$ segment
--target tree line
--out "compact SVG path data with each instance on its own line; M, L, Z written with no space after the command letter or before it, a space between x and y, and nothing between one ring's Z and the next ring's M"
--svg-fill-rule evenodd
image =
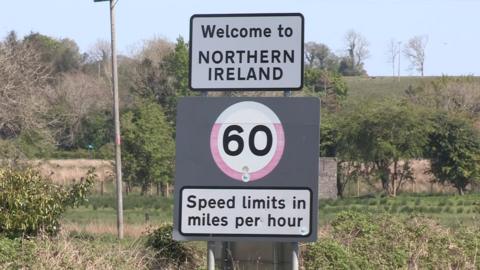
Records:
M354 101L349 99L345 76L366 76L364 63L369 55L368 42L362 35L350 30L345 37L345 53L338 57L327 45L308 41L305 45L305 84L301 95L321 97L322 114L320 150L323 156L335 156L339 161L339 177L338 184L340 195L348 181L360 177L365 181L380 180L386 193L394 195L401 185L412 178L409 160L417 158L431 158L433 172L439 181L454 183L460 192L464 192L468 184L478 180L479 152L478 128L472 127L480 113L479 84L469 77L459 78L444 77L419 85L413 85L406 89L402 99L377 102ZM13 163L20 160L36 158L61 158L78 157L111 159L113 154L113 134L110 47L109 42L99 41L83 54L73 40L54 38L34 32L22 38L11 31L0 44L0 159ZM119 56L119 82L120 90L123 164L127 190L138 185L144 194L155 184L158 191L169 190L164 187L173 181L176 101L180 97L196 94L188 90L188 45L181 36L174 43L161 38L155 38L145 41L130 54Z
M395 196L405 183L415 181L412 169L412 161L419 159L428 159L431 165L427 173L431 174L436 182L451 185L456 188L459 194L464 194L469 186L480 183L480 82L472 77L450 77L444 76L428 81L424 81L416 86L409 85L400 98L388 98L376 100L346 100L329 107L324 107L322 113L320 150L321 156L336 157L338 162L338 173L337 186L339 195L342 196L346 186L350 181L362 181L371 186L379 181L385 194Z

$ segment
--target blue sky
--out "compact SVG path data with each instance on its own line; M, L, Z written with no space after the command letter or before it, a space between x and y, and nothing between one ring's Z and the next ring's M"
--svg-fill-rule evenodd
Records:
M393 38L404 43L410 38L416 35L428 35L425 70L425 75L464 75L471 74L480 76L480 1L474 0L339 0L333 1L307 0L178 0L117 0L117 24L118 46L121 53L127 54L143 40L158 36L174 41L180 34L188 39L189 19L192 14L211 13L302 12L305 18L305 40L320 42L329 46L337 54L344 53L344 36L347 31L352 29L364 35L370 44L369 48L371 56L365 62L367 72L373 76L390 75L392 71L391 66L387 61L387 43ZM109 40L108 2L96 3L91 0L25 0L21 1L4 1L0 9L0 34L2 38L12 29L23 35L33 31L59 38L70 38L76 41L82 51L86 51L99 39ZM402 75L415 74L407 70L407 61L403 57L401 71Z

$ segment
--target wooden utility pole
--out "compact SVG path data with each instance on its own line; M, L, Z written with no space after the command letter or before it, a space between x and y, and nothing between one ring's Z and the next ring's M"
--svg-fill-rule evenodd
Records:
M117 214L117 231L119 239L123 239L123 205L122 188L121 143L119 109L118 80L117 61L116 42L115 19L115 7L118 1L119 0L94 0L94 2L102 2L109 1L110 5L110 15L111 37L112 79L113 95L114 105L113 103L114 123L115 159L116 179Z
M114 105L114 114L115 136L115 156L116 178L117 207L117 230L119 239L123 239L123 208L122 187L121 144L119 109L118 80L117 62L116 43L115 20L115 6L118 1L110 0L110 9L111 31L111 40L112 62L112 78Z

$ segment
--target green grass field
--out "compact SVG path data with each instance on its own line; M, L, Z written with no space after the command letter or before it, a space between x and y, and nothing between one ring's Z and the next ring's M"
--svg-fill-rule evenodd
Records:
M344 77L349 90L348 95L348 100L354 101L355 100L376 100L386 98L398 98L402 96L407 88L411 85L414 86L432 81L436 77L401 77L400 80L396 77Z
M405 194L395 197L397 198L385 197L349 198L337 200L326 200L320 202L319 220L321 224L328 223L334 216L340 212L348 210L372 213L381 213L386 212L391 214L400 216L421 215L436 220L441 224L454 229L463 226L468 226L480 223L480 194L471 194L462 196L454 195L438 195L416 194Z
M331 221L336 214L348 210L373 213L382 213L386 212L397 216L422 215L437 220L440 224L445 225L454 229L463 225L468 226L480 222L480 194L470 194L462 196L454 195L403 194L394 198L390 197L375 197L349 198L334 200L321 200L319 204L319 224L324 225ZM173 221L173 199L156 196L142 196L136 194L124 196L124 220L126 225L143 225L147 224L152 226ZM71 209L64 215L63 222L69 224L86 225L90 224L103 225L114 225L116 221L115 198L111 195L100 196L94 195L89 198L89 202L79 208ZM145 219L148 214L148 221Z
M386 98L399 98L404 94L406 89L410 86L414 87L429 83L437 79L441 78L440 76L432 77L407 76L398 78L399 77L383 76L377 77L343 77L347 84L349 90L348 95L348 100L352 101L359 100L376 100ZM472 77L476 82L480 84L480 77Z
M166 222L171 221L173 210L173 199L169 198L165 198L158 196L142 196L135 194L132 195L124 196L124 219L126 224L141 224L145 222L146 214L152 223L159 222ZM67 212L64 217L64 220L70 223L85 224L94 222L97 223L112 223L116 222L116 208L115 197L109 194L104 196L96 195L90 196L87 203L78 208L72 209Z

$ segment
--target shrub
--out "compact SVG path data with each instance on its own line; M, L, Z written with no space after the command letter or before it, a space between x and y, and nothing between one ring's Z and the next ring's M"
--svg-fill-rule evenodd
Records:
M479 269L480 265L478 258L478 248L480 244L480 233L479 228L474 228L452 231L442 227L432 220L414 215L403 218L396 217L388 214L377 215L349 212L342 212L331 223L331 231L315 243L307 245L304 257L304 264L306 269L451 269Z
M93 185L95 178L94 170L89 171L84 181L67 188L51 183L44 178L37 172L31 169L20 170L8 169L0 169L0 233L4 234L10 237L29 236L37 235L40 232L45 232L51 234L55 234L59 229L59 218L65 211L67 207L72 207L77 206L84 201L89 190Z
M349 253L347 249L333 239L327 238L314 243L308 244L303 256L304 269L330 269L334 270L339 269L362 269L360 266L367 264L360 259L361 258L354 257Z
M172 224L162 224L159 228L148 234L146 245L154 249L157 253L158 260L162 261L163 260L170 264L173 264L177 269L181 266L190 265L192 269L196 269L197 267L198 260L196 260L196 254L194 249L179 241L173 240L173 228Z

